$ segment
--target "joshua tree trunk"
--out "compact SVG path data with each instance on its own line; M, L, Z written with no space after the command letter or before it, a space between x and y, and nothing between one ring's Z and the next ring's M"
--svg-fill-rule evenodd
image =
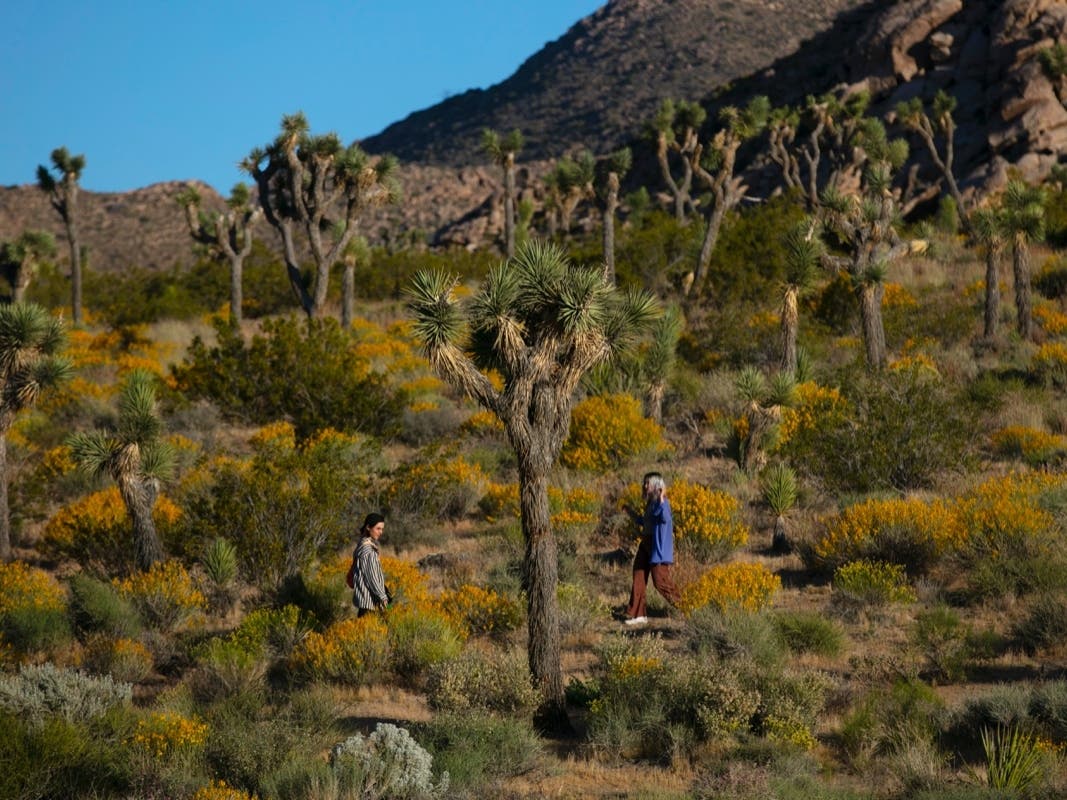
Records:
M863 335L869 369L876 371L883 369L887 361L886 341L881 309L884 286L879 280L860 284L858 289Z
M795 374L797 367L797 341L799 321L798 302L798 289L794 286L788 286L785 292L781 314L781 327L783 351L782 362L782 371L791 374Z
M513 258L515 253L515 223L516 217L515 188L515 175L514 154L509 154L504 167L505 188L504 207L505 247L507 259Z
M137 567L142 570L149 570L153 564L163 559L164 553L152 517L152 504L149 492L140 480L132 476L123 475L118 478L117 483L122 498L129 512L133 527Z
M354 262L350 260L345 261L342 279L342 298L341 321L343 330L349 330L351 326L354 315L354 278L355 266Z
M699 284L704 280L726 211L727 201L717 199L715 207L709 217L696 268L690 288L699 291Z
M607 179L607 187L603 217L603 244L605 267L605 280L612 285L616 284L615 256L615 215L618 205L619 178L617 173L611 172Z
M999 267L1001 252L1001 247L994 243L990 243L987 247L986 258L984 322L984 336L988 341L996 337L1000 308Z
M12 557L12 547L8 500L7 456L6 427L0 431L0 562L9 562Z
M1017 314L1017 329L1021 339L1028 342L1032 337L1031 269L1029 249L1024 242L1015 241L1012 248L1015 298Z
M529 636L529 665L535 683L542 692L545 715L557 718L546 721L562 722L564 711L564 700L559 643L559 613L556 592L558 581L557 546L551 527L547 488L547 468L542 470L530 459L520 459L519 472L522 528L526 545L525 557Z
M13 282L12 301L16 303L24 302L26 293L31 282L32 276L32 272L31 265L23 263L18 268Z
M70 245L72 292L72 324L76 327L80 326L82 322L82 249L80 244L76 221L72 218L65 218L66 230ZM76 188L74 193L76 197Z
M781 515L777 515L775 521L772 537L772 551L779 553L787 553L791 549L785 517Z

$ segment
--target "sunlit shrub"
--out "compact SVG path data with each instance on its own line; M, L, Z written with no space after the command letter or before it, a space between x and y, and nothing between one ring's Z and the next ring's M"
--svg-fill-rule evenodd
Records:
M461 426L461 430L470 435L478 437L486 437L499 436L504 430L504 425L495 413L482 409L470 415Z
M335 783L329 781L327 786L336 786L337 796L362 798L366 800L388 800L392 798L410 798L414 800L432 800L447 793L449 782L448 773L444 773L438 782L434 782L432 769L433 759L411 736L406 729L386 723L379 723L374 732L367 737L357 734L334 746L330 753L330 765Z
M127 570L131 561L132 533L127 510L117 487L113 486L81 498L61 508L48 522L43 532L42 546L48 553L72 559L84 564L98 565L103 571L112 573ZM159 496L153 508L153 519L161 538L168 539L181 517L181 510L167 496Z
M996 431L992 434L991 443L995 452L1001 456L1020 459L1032 466L1036 466L1047 463L1063 456L1067 449L1067 438L1021 425L1014 425Z
M295 648L290 658L290 668L296 676L314 680L326 680L356 686L369 682L385 667L388 657L388 632L384 623L374 614L362 617L345 620L328 627L323 633L311 632Z
M431 709L447 711L481 711L520 715L528 713L540 702L539 694L532 685L525 655L494 650L484 651L472 648L465 651L456 658L436 665L428 674L427 699Z
M516 629L522 624L524 617L523 609L519 602L513 598L490 589L469 584L465 584L455 589L445 592L440 599L440 605L472 635L500 636Z
M419 740L433 755L435 766L449 774L451 785L460 797L465 789L470 793L476 793L492 779L526 774L536 767L544 748L544 742L528 719L491 716L475 713L437 713L431 721L420 727Z
M146 646L134 639L124 638L115 638L105 635L96 635L89 640L85 649L84 664L87 669L98 674L111 676L114 680L123 683L136 684L145 679L152 671L154 664L153 656Z
M834 569L848 562L865 559L900 564L911 574L924 574L945 553L958 547L961 532L956 524L950 505L941 501L928 502L908 498L870 499L853 505L823 520L823 532L812 547L813 565L826 569Z
M1043 343L1031 359L1030 371L1037 379L1048 385L1060 388L1067 386L1067 344L1056 341Z
M129 742L134 748L158 759L179 751L193 751L202 749L207 739L208 725L194 717L189 717L170 711L155 711L139 720Z
M1057 310L1053 306L1043 303L1039 303L1033 308L1033 317L1050 336L1062 336L1067 333L1067 315Z
M844 609L851 611L878 608L892 604L915 602L916 595L908 583L904 569L900 565L864 560L858 560L846 564L835 570L833 578L833 602Z
M229 786L223 780L218 780L209 785L197 790L191 800L255 800L254 796L239 789Z
M517 518L520 514L519 488L517 483L502 484L493 482L489 482L483 495L479 502L479 508L485 515L488 521Z
M824 706L830 683L824 674L813 672L776 674L761 684L760 704L756 714L755 730L769 741L781 745L788 745L805 750L812 750L817 744L814 731Z
M563 464L571 468L603 473L623 466L641 454L662 452L667 446L663 439L661 426L643 415L639 400L629 395L619 394L590 397L578 403L572 412L570 434L564 445L560 458Z
M426 461L418 460L401 466L393 473L385 494L385 502L389 513L411 517L438 519L442 518L459 519L469 513L479 498L488 478L480 468L460 457L450 458L432 458Z
M438 607L425 604L404 603L391 607L387 617L390 668L397 676L410 683L415 683L434 665L457 656L462 649L465 635L461 622Z
M51 574L19 561L0 563L0 639L19 654L27 654L60 646L70 638L70 631L67 621L65 597L62 588Z
M0 708L38 724L48 717L59 716L69 721L90 720L105 714L109 709L130 703L133 689L128 683L117 682L106 676L102 677L92 676L76 670L57 667L50 663L40 665L24 665L17 674L0 675Z
M838 390L832 387L824 387L811 381L801 383L796 386L797 401L795 405L782 409L782 418L779 428L778 447L783 448L788 442L806 437L818 436L821 430L838 424L845 416L848 410L848 402Z
M713 561L723 559L731 552L747 542L749 534L748 528L741 519L738 501L727 493L710 489L700 484L682 480L668 487L667 496L671 506L676 542L681 551L701 561Z
M148 570L113 582L121 595L131 601L147 624L165 630L171 630L207 609L207 601L184 566L177 559L156 563Z
M761 564L755 563L734 562L714 566L705 572L694 582L682 588L678 605L679 609L688 614L699 608L711 605L723 611L736 608L751 611L756 611L768 605L776 592L781 588L781 579Z
M987 480L957 500L954 509L959 529L967 533L960 548L968 561L977 558L989 558L996 560L1010 556L1039 554L1046 548L1054 527L1054 518L1050 512L1041 507L1040 500L1044 493L1063 487L1067 481L1064 476L1045 473L1021 474Z
M381 556L381 562L385 581L395 603L409 602L414 603L430 602L431 598L429 586L429 576L423 572L413 563L388 556Z

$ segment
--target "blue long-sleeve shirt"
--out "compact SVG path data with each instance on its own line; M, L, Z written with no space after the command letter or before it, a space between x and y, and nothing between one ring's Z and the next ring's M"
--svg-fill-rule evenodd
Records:
M643 523L643 531L642 538L650 542L651 546L650 564L673 563L673 521L669 501L665 498L659 500L652 500L646 505Z

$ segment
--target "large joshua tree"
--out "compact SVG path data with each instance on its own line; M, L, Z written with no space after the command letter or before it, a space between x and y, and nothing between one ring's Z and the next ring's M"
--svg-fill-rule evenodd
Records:
M707 116L706 110L697 102L682 101L676 102L669 99L663 101L652 122L652 126L656 144L657 159L662 177L673 199L676 221L685 224L687 209L692 206L691 190L693 175L693 153L699 148L699 130ZM672 155L681 167L681 174L675 178L672 165Z
M457 303L455 278L436 272L418 272L410 290L410 307L416 319L416 330L432 367L444 379L468 394L501 419L517 458L520 488L521 523L525 544L524 570L529 624L528 654L531 673L544 698L547 717L562 713L563 699L558 608L556 594L558 577L557 548L549 517L548 478L567 436L577 384L588 370L620 353L656 315L655 300L645 292L619 292L605 281L601 270L573 266L561 250L550 244L531 242L519 248L515 258L490 271L479 293L463 308ZM497 390L485 373L493 368L503 376L503 387Z
M765 96L757 96L743 109L725 107L719 115L723 127L706 147L698 145L689 155L693 173L710 192L712 201L708 208L702 245L691 280L686 285L686 295L694 286L699 287L705 276L726 213L737 205L743 195L743 183L734 173L737 152L743 142L759 133L765 127L771 104Z
M43 231L30 230L24 232L11 242L4 243L0 250L0 259L8 269L12 288L12 302L17 303L23 302L36 271L37 265L44 259L54 257L56 250L55 240L51 234Z
M524 145L524 139L520 129L515 129L503 136L494 130L486 128L482 133L482 149L502 171L504 182L504 225L505 253L508 259L515 255L516 243L516 197L515 160Z
M240 181L233 188L227 201L228 211L223 213L208 214L201 209L202 198L194 186L189 185L175 198L184 211L187 226L194 241L225 256L230 263L230 321L239 326L242 320L243 290L243 265L252 248L253 238L251 229L262 213L261 209L252 207L249 187Z
M299 113L283 116L280 134L268 146L254 149L241 163L242 168L252 176L258 188L258 199L266 219L278 232L282 240L284 260L291 285L309 319L324 317L330 271L339 260L356 231L358 218L367 207L396 201L400 193L395 177L396 161L391 155L373 159L355 143L343 146L337 134L312 135L305 114ZM296 241L296 230L303 231L313 261L314 275L309 287L303 276Z
M78 228L79 218L78 206L79 180L86 163L84 154L71 155L64 146L51 151L52 170L40 164L37 169L38 187L47 194L52 205L63 221L68 240L71 270L72 300L72 321L76 327L82 322L82 254Z
M1017 330L1021 339L1028 342L1033 335L1031 284L1032 274L1030 244L1044 239L1045 223L1043 194L1040 188L1031 186L1020 180L1011 180L1002 197L1002 221L1012 253L1013 279L1017 317Z
M174 464L174 450L162 437L162 422L156 408L155 375L145 370L134 370L126 378L120 392L118 426L112 431L100 430L72 435L68 440L73 459L83 471L95 477L108 476L116 483L132 524L136 565L140 570L147 570L165 555L155 527L152 513L161 482L171 474Z
M594 196L594 183L596 176L596 160L590 151L582 150L573 157L566 156L560 159L554 168L546 177L546 184L552 199L557 220L556 228L565 238L570 232L574 213L582 201Z
M606 279L613 284L616 280L615 257L615 217L619 203L620 182L632 166L632 151L628 148L624 148L603 157L597 161L594 180L594 190L599 201L602 215L602 236Z
M11 560L12 548L8 500L7 459L6 436L18 413L36 402L43 392L59 384L68 378L71 372L70 362L60 354L66 341L62 322L53 318L41 307L31 304L16 303L0 306L0 560Z

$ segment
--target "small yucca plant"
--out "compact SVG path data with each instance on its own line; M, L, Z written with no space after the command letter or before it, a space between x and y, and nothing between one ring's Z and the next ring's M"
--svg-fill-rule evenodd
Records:
M785 516L794 506L798 498L796 475L790 467L782 463L775 463L764 472L761 486L763 497L776 516L772 538L772 549L777 552L786 552L790 549L786 525Z
M208 544L203 553L200 560L209 583L208 594L212 607L224 614L232 610L236 599L236 581L238 564L236 547L225 538L217 537Z
M996 789L1005 789L1017 792L1023 791L1041 777L1040 751L1035 737L1013 726L1008 728L1000 727L993 730L984 727L980 735L987 764L986 775L989 787Z

